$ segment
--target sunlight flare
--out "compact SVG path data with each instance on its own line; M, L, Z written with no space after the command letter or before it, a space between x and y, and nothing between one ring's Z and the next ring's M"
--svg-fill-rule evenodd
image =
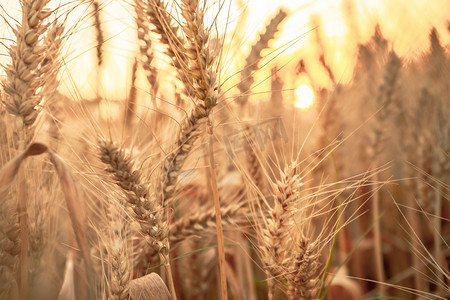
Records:
M305 109L309 107L313 104L314 96L313 90L307 85L306 84L302 84L296 89L296 93L298 100L297 104L296 102L296 107L298 108Z

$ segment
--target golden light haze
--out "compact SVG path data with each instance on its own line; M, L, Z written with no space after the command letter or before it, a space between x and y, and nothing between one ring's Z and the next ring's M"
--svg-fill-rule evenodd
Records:
M427 1L423 0L368 0L364 1L336 0L299 1L285 0L275 1L269 0L232 1L226 0L218 22L218 31L227 30L230 37L234 31L233 40L227 40L223 46L224 62L223 67L227 70L226 74L234 74L243 65L230 65L229 58L238 56L243 63L250 48L271 17L282 7L290 13L273 45L274 49L279 49L276 55L266 53L268 61L261 61L261 65L269 63L256 74L256 82L266 80L272 65L287 66L281 71L292 75L285 79L285 88L294 90L299 86L306 83L292 74L299 59L304 59L308 64L312 87L329 86L330 81L324 69L320 65L319 58L321 51L333 71L338 82L345 82L351 79L356 56L357 44L367 41L373 33L375 25L379 24L383 34L389 41L393 41L393 47L399 55L412 59L428 47L428 35L433 25L437 28L443 45L449 44L450 35L447 29L449 19L450 1L446 0ZM91 5L78 3L87 1L75 1L62 9L75 9L70 13L69 26L74 26L74 32L66 43L64 52L67 69L62 76L64 93L80 98L94 98L97 92L103 97L111 99L122 99L126 97L130 81L131 65L138 50L134 27L133 8L125 1L109 0L100 2L102 23L105 32L104 63L99 73L96 69L96 44ZM18 0L1 0L2 14L14 27L14 22L11 18L20 19ZM172 75L167 66L168 61L162 53L157 53L156 66L161 69L160 75L168 85L162 88L171 88L173 84ZM12 33L3 19L0 24L0 35L5 38L2 43L9 45ZM146 82L142 75L138 77L138 85L145 89ZM9 59L3 54L0 59L2 65ZM54 7L58 7L63 1L52 1ZM268 84L261 84L260 89L268 89ZM100 83L99 88L95 80L100 75ZM211 16L217 12L217 8L212 8ZM3 46L0 53L6 54L6 50Z

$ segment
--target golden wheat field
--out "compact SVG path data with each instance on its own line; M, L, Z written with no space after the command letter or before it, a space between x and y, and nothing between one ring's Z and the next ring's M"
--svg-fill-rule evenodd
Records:
M448 0L355 1L351 0L272 1L266 0L0 0L0 299L29 299L88 300L93 299L192 300L203 299L270 300L450 299L450 20Z

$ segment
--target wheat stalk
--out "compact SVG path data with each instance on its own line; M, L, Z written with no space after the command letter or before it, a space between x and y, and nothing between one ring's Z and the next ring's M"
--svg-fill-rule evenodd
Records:
M125 107L124 122L129 129L130 129L133 123L133 117L136 113L137 99L137 89L136 85L137 71L137 64L138 66L137 59L136 59L133 65L132 70L131 84L128 96L126 100Z

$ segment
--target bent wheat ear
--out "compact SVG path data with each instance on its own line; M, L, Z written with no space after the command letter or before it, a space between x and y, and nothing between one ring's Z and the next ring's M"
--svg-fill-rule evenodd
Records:
M11 161L4 165L0 171L0 201L2 204L8 192L8 189L15 177L23 161L28 157L32 156L39 155L47 151L47 147L45 145L34 143L29 146L26 150L17 156Z
M99 142L101 155L100 160L110 166L105 170L113 174L116 184L123 189L126 194L128 203L133 210L136 220L139 224L143 232L147 234L151 246L154 247L165 259L169 252L168 235L168 228L167 223L164 217L164 211L162 207L151 194L146 184L141 181L141 176L139 171L135 169L133 163L130 158L126 157L123 151L112 142L104 141Z
M166 270L172 297L176 299L175 290L171 273L169 256L170 250L168 235L169 232L166 214L164 207L160 204L155 196L151 194L146 184L142 182L139 170L135 169L133 163L130 158L126 157L123 150L116 146L113 142L100 140L99 143L101 161L109 165L108 172L113 174L117 185L123 189L126 195L129 206L133 209L134 215L143 233L145 233L149 243L159 254L161 263L164 264Z

